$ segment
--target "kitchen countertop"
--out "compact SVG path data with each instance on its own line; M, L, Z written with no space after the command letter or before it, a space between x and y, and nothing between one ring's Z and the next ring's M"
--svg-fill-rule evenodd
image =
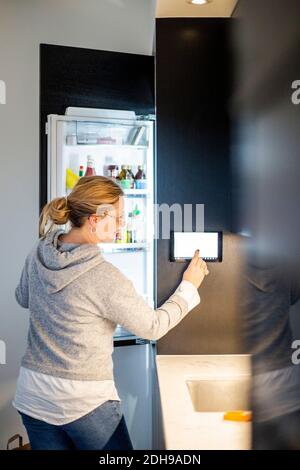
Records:
M251 422L235 422L223 420L224 412L200 412L194 410L193 405L186 382L190 379L213 378L223 378L244 375L251 375L250 356L245 355L156 355L156 361L161 403L165 445L165 449L178 450L244 450L251 449Z

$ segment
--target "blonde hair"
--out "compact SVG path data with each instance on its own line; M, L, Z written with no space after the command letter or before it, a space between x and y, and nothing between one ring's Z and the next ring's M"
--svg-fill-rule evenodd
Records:
M39 227L40 237L46 236L49 231L51 231L54 225L63 225L70 221L72 227L80 227L84 224L84 219L90 215L97 213L98 206L102 204L115 204L123 194L122 188L111 179L103 176L91 176L87 177L81 177L67 198L61 197L55 198L44 206L40 216ZM50 227L46 229L46 227L50 222Z

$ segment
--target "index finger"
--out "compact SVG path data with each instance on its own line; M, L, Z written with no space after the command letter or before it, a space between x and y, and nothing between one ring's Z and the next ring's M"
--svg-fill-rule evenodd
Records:
M200 251L198 248L197 251L196 249L192 259L193 262L197 262L199 259L200 255Z

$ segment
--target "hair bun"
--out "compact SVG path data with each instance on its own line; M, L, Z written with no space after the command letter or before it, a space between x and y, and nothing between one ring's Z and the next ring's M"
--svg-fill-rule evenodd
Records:
M43 236L45 235L45 230L50 220L52 225L51 224L50 230L53 224L58 225L63 225L67 223L69 219L70 210L68 207L68 201L66 197L60 197L54 199L45 206L42 211L40 218L40 235Z
M96 213L99 206L105 204L115 204L123 194L123 190L116 182L109 178L100 175L96 176L81 177L76 184L69 196L55 198L43 207L40 217L40 235L43 237L52 229L53 225L63 225L70 221L70 226L80 228L84 223L88 216Z
M51 219L54 223L58 225L62 225L66 223L68 221L69 217L68 200L64 197L59 197L61 198L56 198L50 202L49 207L49 215Z

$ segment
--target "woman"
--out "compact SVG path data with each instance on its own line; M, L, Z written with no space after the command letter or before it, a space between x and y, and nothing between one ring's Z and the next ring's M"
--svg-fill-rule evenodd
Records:
M186 314L200 302L198 288L208 272L206 265L197 252L183 276L183 280L173 295L157 310L151 309L136 291L132 283L115 267L105 260L97 244L113 241L123 222L123 212L124 202L122 189L110 179L100 176L82 177L67 198L55 198L43 208L40 219L40 239L27 257L15 295L20 306L30 309L30 320L27 349L22 360L15 398L13 404L20 414L27 431L32 449L133 449L121 409L120 400L114 383L112 358L114 329L119 324L139 337L156 340L164 335L184 318ZM54 226L63 225L70 222L71 229L67 232Z

